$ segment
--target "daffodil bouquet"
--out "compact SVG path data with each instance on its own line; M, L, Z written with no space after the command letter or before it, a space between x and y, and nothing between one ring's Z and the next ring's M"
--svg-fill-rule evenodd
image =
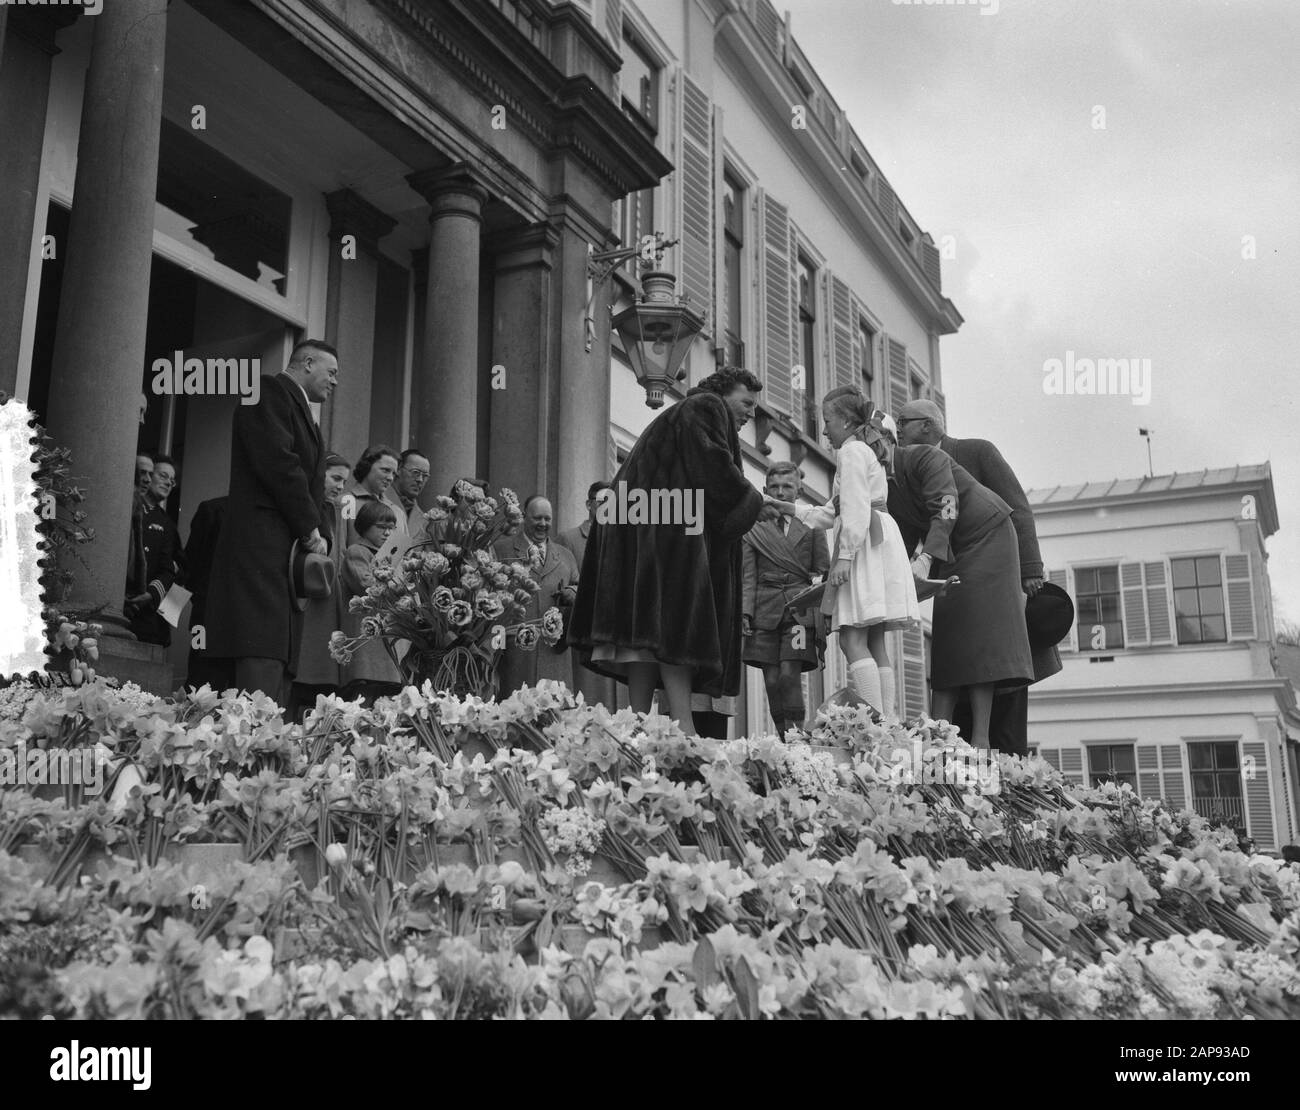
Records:
M512 639L522 650L535 650L539 643L557 644L564 630L560 611L553 607L536 620L523 620L532 597L541 587L531 572L542 564L541 549L530 548L530 564L497 560L492 545L522 524L523 516L517 496L503 487L496 498L464 479L424 515L427 539L410 547L399 558L375 560L366 593L350 600L349 610L363 614L359 636L352 638L335 631L330 643L332 657L345 664L362 642L379 639L408 683L418 686L428 679L435 690L488 697L495 693L497 667L501 653Z

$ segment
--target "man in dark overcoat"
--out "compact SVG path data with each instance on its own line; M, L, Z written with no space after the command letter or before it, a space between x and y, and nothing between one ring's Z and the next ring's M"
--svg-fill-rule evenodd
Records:
M742 469L739 430L751 417L761 384L749 371L728 367L713 374L659 416L644 431L602 498L588 542L570 632L570 641L592 669L628 682L631 708L648 713L657 685L666 689L669 715L687 730L691 729L691 691L718 697L740 692L741 539L760 516L774 520L777 510L764 507L761 493L746 479ZM676 512L664 513L665 505L676 504ZM646 501L654 506L647 520Z
M322 506L326 452L309 403L327 401L337 381L338 367L335 349L321 341L307 340L294 347L285 373L262 379L260 401L252 406L238 405L233 418L229 499L213 562L207 605L207 635L210 654L235 659L235 684L244 690L260 690L283 704L285 676L295 658L302 616L293 603L289 573L290 548L295 540L307 551L325 555L331 538Z
M184 563L179 529L167 510L167 504L176 482L175 464L171 457L161 454L152 457L151 475L143 499L139 520L134 523L139 531L140 551L144 559L144 592L128 598L124 611L131 621L130 628L139 641L165 646L171 644L171 627L157 611L172 586L182 575Z
M184 584L193 594L190 615L190 629L191 645L188 657L186 685L197 688L206 684L219 691L229 688L234 682L231 660L213 657L207 646L207 605L213 560L229 500L226 495L200 502L190 523L190 530L185 550L186 578ZM199 628L204 629L201 636L194 635Z
M572 676L565 680L574 692L582 694L587 705L602 704L612 712L621 707L617 682L609 676L597 673L582 664L579 651L571 650L566 653L571 660ZM580 569L583 563L587 544L595 518L598 497L602 490L613 488L609 482L600 480L590 484L586 502L587 516L577 525L559 534L558 541L574 555L576 567Z
M960 689L968 688L972 706L972 725L966 740L978 747L989 747L989 719L994 689L1030 683L1033 673L1021 588L1016 536L1009 506L938 448L926 445L896 446L887 440L888 510L897 524L909 554L922 544L922 552L913 561L914 574L921 579L960 577L961 589L935 597L931 662L932 711L935 718L951 720Z
M802 724L806 716L802 688L802 672L819 668L824 640L822 629L823 618L815 606L796 616L787 610L787 604L817 576L825 577L829 568L829 551L823 534L806 526L794 516L783 516L775 522L759 521L742 542L742 622L744 663L762 670L771 715L780 736L792 725ZM797 502L802 484L798 468L793 462L777 462L769 469L765 484L767 495L782 501Z
M899 442L904 445L921 444L940 447L977 481L1003 499L1010 507L1017 536L1022 589L1028 597L1034 597L1043 586L1044 574L1033 513L1019 479L996 446L984 439L955 438L947 434L944 415L935 402L925 399L910 401L900 408L898 416ZM1027 724L1028 686L995 690L990 719L990 742L993 747L1008 753L1026 755L1028 750ZM1063 669L1057 646L1031 647L1035 682L1042 681ZM961 698L955 711L954 722L966 735L970 720L969 698Z

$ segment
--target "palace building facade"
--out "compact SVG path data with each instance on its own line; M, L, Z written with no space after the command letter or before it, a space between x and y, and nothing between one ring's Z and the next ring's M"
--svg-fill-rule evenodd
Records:
M465 475L552 499L558 532L582 519L588 483L608 476L654 414L610 319L641 293L634 261L605 273L591 258L660 231L672 241L661 263L703 323L664 402L671 404L720 363L744 364L765 381L760 415L743 433L747 470L756 483L773 460L799 462L813 500L828 495L834 460L819 437L819 399L836 384L859 383L886 408L918 395L943 400L938 341L962 322L941 288L938 247L911 217L768 0L576 0L115 0L95 16L67 4L0 8L0 383L26 401L72 455L95 533L73 602L121 604L137 448L175 457L180 481L171 505L184 535L199 503L227 492L231 414L239 391L154 390L156 362L282 369L296 340L319 336L339 348L340 386L318 415L328 447L354 460L369 442L418 447L431 459L430 497ZM114 638L104 669L144 677L167 663L160 650ZM924 706L924 648L919 633L898 644L910 709ZM761 683L751 687L736 728L761 724ZM169 661L179 667L188 641L181 627ZM837 650L824 685L843 684Z

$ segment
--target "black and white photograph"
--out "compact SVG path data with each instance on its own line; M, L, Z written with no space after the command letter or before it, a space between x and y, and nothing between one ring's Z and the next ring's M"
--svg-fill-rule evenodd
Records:
M182 1041L109 1020L1008 1020L1062 1065L1045 1021L1090 1021L1070 1082L1089 1094L1131 1086L1256 1087L1286 1067L1268 1022L1300 1019L1300 321L1300 6L1286 0L0 0L0 625L0 1018L39 1023L29 1080L178 1092ZM987 1066L1008 1042L998 1032L965 1043ZM917 1053L901 1024L884 1052Z

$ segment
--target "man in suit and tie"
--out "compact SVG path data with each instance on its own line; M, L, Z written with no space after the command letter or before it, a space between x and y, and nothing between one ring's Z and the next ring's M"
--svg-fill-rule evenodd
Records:
M493 552L498 560L530 564L530 546L536 546L542 550L541 566L532 568L532 575L541 587L528 601L523 620L536 620L553 606L565 611L572 605L576 596L579 568L570 550L551 537L552 506L544 496L534 494L523 505L524 525L520 535L498 539ZM572 679L572 667L567 650L558 651L543 642L531 651L521 650L511 639L499 663L499 693L503 697L525 685L535 685L540 679L552 679L568 684Z
M1044 573L1033 514L1019 479L996 446L985 439L957 439L947 434L944 415L935 402L921 399L908 402L898 412L899 443L937 446L950 456L978 482L1002 498L1012 510L1011 517L1017 535L1022 591L1031 598L1043 587ZM1003 752L1025 755L1028 750L1027 726L1028 686L1021 686L1008 690L998 690L994 696L990 720L990 742ZM1033 649L1034 682L1042 681L1063 669L1058 649L1053 646ZM969 699L961 698L954 715L954 723L965 732L970 718Z
M820 666L824 642L821 613L815 608L793 617L785 607L795 595L812 584L813 576L825 576L829 567L829 554L824 536L792 517L782 516L775 522L759 521L742 539L742 658L747 665L762 669L771 715L780 734L805 720L801 674ZM799 498L801 479L797 466L791 462L778 462L767 472L765 490L770 497L793 503Z
M207 608L207 635L210 654L235 660L235 684L245 690L260 690L283 704L286 674L296 658L302 618L293 601L289 570L290 552L295 539L303 550L325 555L332 537L323 507L326 452L309 404L327 401L337 383L338 366L335 348L319 340L307 340L294 347L286 370L278 376L262 378L259 404L234 408L228 509L214 554Z

